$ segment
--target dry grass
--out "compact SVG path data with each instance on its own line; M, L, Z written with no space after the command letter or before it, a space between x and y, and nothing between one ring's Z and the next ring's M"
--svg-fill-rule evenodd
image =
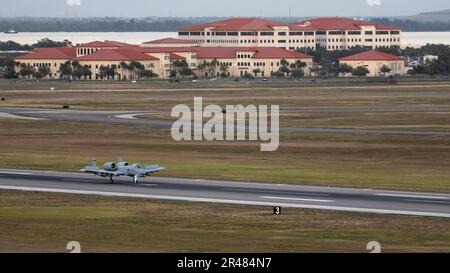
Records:
M360 86L316 86L318 87L287 85L261 85L257 84L251 85L203 85L197 86L188 84L153 86L142 85L142 88L130 89L118 83L103 84L101 89L87 83L75 85L73 90L68 92L62 91L53 92L43 88L35 91L23 89L19 86L0 84L0 94L8 100L1 102L0 106L60 107L63 103L71 103L75 108L84 109L117 109L170 109L177 103L192 104L193 96L203 96L205 103L215 103L220 105L231 104L279 104L283 110L292 107L320 107L367 106L438 105L450 105L450 84L407 85L385 86L372 85ZM34 84L29 87L39 87ZM100 90L105 92L91 92Z
M169 169L160 175L186 177L227 179L270 182L278 182L375 188L444 191L450 192L450 137L378 136L359 136L347 135L282 133L280 150L273 153L260 153L259 143L227 142L173 142L168 130L161 130L144 127L40 121L20 121L3 119L0 123L0 167L69 170L77 170L94 156L100 161L108 161L120 157L134 161L163 164ZM282 84L199 84L199 90L191 90L194 84L142 83L135 85L124 83L58 83L60 88L83 89L87 91L54 92L44 91L9 91L1 89L39 88L55 83L44 82L39 84L23 83L12 85L0 85L0 97L5 97L0 106L58 108L68 103L73 109L107 109L157 112L156 117L162 119L171 119L169 115L171 108L180 103L192 105L194 96L202 96L205 104L278 104L281 108L281 122L282 126L368 128L430 130L448 130L450 126L450 85L446 83L421 83L392 85L302 86L294 83ZM347 109L388 109L379 111L349 112L336 110L328 112L303 112L300 107L330 107ZM143 89L101 92L92 92L91 89L119 90L131 86ZM156 88L179 88L184 91L161 91ZM429 111L413 111L419 108L430 109Z
M54 194L0 191L0 252L64 252L68 241L79 240L85 252L131 252L189 252L364 252L367 242L378 239L386 252L447 252L450 247L450 220L413 217L389 216L290 209L280 217L271 216L270 208L211 204L184 203ZM159 175L172 176L335 186L450 192L450 137L401 137L282 133L280 150L273 153L260 153L258 143L238 142L173 142L168 130L128 126L0 119L0 167L76 171L94 157L100 162L113 160L119 157L132 161L161 164L168 169ZM57 108L69 103L74 109L101 109L159 111L166 114L175 105L181 103L192 104L193 96L204 96L204 104L280 104L282 111L282 125L289 126L379 128L448 130L450 122L448 112L388 112L346 113L342 112L312 113L292 112L297 107L430 107L446 107L450 105L450 86L442 84L383 86L312 87L287 84L282 86L238 84L221 87L248 89L211 91L205 89L222 86L202 84L198 91L168 92L159 91L139 92L159 88L198 88L191 84L171 85L160 83L134 85L119 83L77 83L56 85L58 89L87 90L82 92L8 91L14 89L47 89L55 83L44 82L38 85L29 83L11 85L0 83L1 107L28 107ZM142 89L141 91L93 92L89 90L125 89ZM159 114L160 118L167 119L169 115Z
M283 134L279 151L271 153L260 153L258 143L242 142L175 142L171 139L169 130L113 125L84 124L63 122L14 120L4 119L0 121L0 166L4 168L23 168L77 171L95 157L99 162L114 160L120 157L131 161L162 164L168 169L158 175L166 176L239 180L252 181L296 183L314 185L417 190L444 191L450 192L450 157L450 139L445 137L403 137L399 138L383 137L370 137L339 135Z
M0 208L0 252L66 252L65 247L68 241L80 241L83 252L367 252L365 248L369 241L377 240L381 243L383 252L447 252L450 247L450 220L444 219L397 216L389 216L321 211L294 209L286 209L281 216L271 216L271 208L212 204L167 202L73 195L1 191Z

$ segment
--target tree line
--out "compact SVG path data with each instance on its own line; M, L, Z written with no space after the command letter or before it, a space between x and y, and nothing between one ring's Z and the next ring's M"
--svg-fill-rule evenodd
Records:
M379 51L398 56L402 56L406 58L407 61L416 61L423 64L416 65L410 73L416 75L448 75L449 73L450 46L441 44L429 44L418 48L408 47L404 49L397 47L383 47L376 49ZM313 57L314 61L320 64L320 67L313 70L319 75L336 75L344 73L351 73L356 76L364 75L364 69L361 67L354 71L347 67L340 65L338 60L341 58L364 52L368 50L368 48L357 46L346 50L329 51L324 48L319 47L315 50L307 49L298 49L298 52L305 53ZM428 55L437 56L437 59L426 62L423 62L423 58ZM391 72L379 71L384 74Z
M426 22L411 20L390 19L388 18L372 18L371 22L380 24L393 26L401 28L403 31L412 32L420 32L437 31L435 32L442 31L450 31L450 21L446 22L438 21L426 21Z
M107 17L103 18L0 18L0 31L4 32L12 28L20 32L139 32L152 31L173 32L180 28L189 26L201 23L223 19L222 17L213 18L209 17L187 18L122 18ZM450 31L450 22L434 21L418 21L409 19L405 20L401 19L383 18L371 18L371 22L399 27L404 31ZM266 19L276 20L284 22L291 22L305 18L290 18L268 18Z
M102 65L98 68L98 72L96 76L100 79L115 79L119 74L119 70L121 71L120 75L124 75L125 70L129 75L128 80L150 79L159 76L150 69L146 69L142 63L135 61L128 62L121 62L119 66L115 65L106 66ZM11 59L7 63L6 69L3 74L3 78L10 79L16 79L20 77L25 78L31 78L42 79L51 75L51 71L49 67L45 66L36 67L15 61ZM68 61L62 64L61 64L58 71L61 79L71 80L74 79L79 80L84 79L86 80L91 78L93 74L90 66L86 65L82 65L77 61ZM121 79L127 80L126 75ZM19 67L18 71L16 71L15 67Z
M0 51L29 51L38 48L45 48L64 47L68 47L72 45L72 41L66 40L60 42L51 40L52 39L45 38L40 40L36 43L29 45L30 44L25 44L23 45L13 41L8 41L4 42L0 41Z
M204 20L185 19L177 18L173 19L167 18L156 19L142 18L129 18L124 19L118 18L107 17L105 18L16 18L0 18L0 31L4 32L12 28L19 32L142 32L151 31L172 32L179 28L189 26Z
M409 61L415 61L420 62L409 73L416 75L450 75L450 46L444 45L429 44L418 48L408 47L402 50L398 47L384 48L377 49L380 51L399 56L403 56ZM366 71L362 67L351 70L347 67L339 65L338 59L348 56L363 52L369 49L357 46L347 50L331 51L319 47L315 50L307 49L299 49L298 51L312 56L314 61L321 65L312 69L312 72L319 75L337 75L346 73L350 73L356 76L363 76ZM185 61L175 61L172 65L170 73L170 77L195 77L198 75L202 77L207 76L212 77L219 76L224 78L229 76L229 66L225 63L220 64L216 58L209 62L205 62L198 64L197 71L193 71ZM35 72L37 77L45 77L47 74L45 68L23 68L22 74L15 75L13 56L5 58L0 58L0 68L3 68L2 75L7 78L13 78L19 76L32 76ZM299 78L304 76L305 68L306 64L302 64L298 62L294 64L288 64L286 60L281 60L279 70L272 73L270 77L290 77ZM122 63L120 69L128 71L133 79L146 78L150 78L155 77L152 70L148 70L136 62L131 62L130 64ZM71 65L71 73L64 74L74 78L89 77L86 67L82 70L76 63ZM100 76L104 78L113 77L116 73L119 67L109 66L111 67L99 67ZM55 42L48 39L44 39L37 43L39 47L71 45L69 41L61 42ZM244 76L248 78L257 77L263 72L258 68L254 68L252 72ZM423 58L428 55L438 56L437 58L424 62ZM389 73L386 68L379 72L384 74Z

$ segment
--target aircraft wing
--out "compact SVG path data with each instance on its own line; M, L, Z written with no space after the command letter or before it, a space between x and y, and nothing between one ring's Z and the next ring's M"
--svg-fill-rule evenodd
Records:
M85 168L80 170L83 172L97 175L102 176L117 176L124 175L124 173L115 171L108 171L101 169L97 168L93 168L88 166Z
M157 165L152 165L154 166L145 166L144 171L145 169L145 174L148 175L164 170L165 170L165 168Z

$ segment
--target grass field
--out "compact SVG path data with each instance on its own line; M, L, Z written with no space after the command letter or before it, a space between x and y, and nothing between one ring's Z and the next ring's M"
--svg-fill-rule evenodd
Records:
M320 83L304 81L304 82L287 81L271 82L262 82L241 80L240 82L234 82L232 78L221 82L211 82L208 80L202 80L195 83L188 81L183 81L179 83L170 83L166 80L146 81L140 81L136 83L117 81L73 81L69 83L64 81L8 81L6 80L0 81L0 90L48 90L51 88L58 90L101 90L120 89L135 90L170 89L177 89L194 88L198 89L213 88L252 88L259 87L276 89L303 86L315 87L318 86L333 86L331 87L341 86L358 85L358 83L338 83L334 82L330 83L324 82ZM398 85L420 85L425 86L437 84L446 84L446 81L418 81L413 82L399 82ZM384 84L376 84L360 83L360 85L368 86L372 85L381 86Z
M282 136L280 149L272 153L260 153L258 143L246 142L174 142L171 138L168 130L139 127L70 123L64 122L14 120L4 118L0 123L0 166L4 168L25 168L35 169L77 171L95 157L99 163L114 160L120 157L131 161L161 164L168 169L159 175L164 176L241 180L248 181L279 182L331 186L441 191L450 192L450 139L438 137L371 137L334 135L288 134Z
M61 122L2 119L0 123L0 167L65 170L76 171L95 157L99 162L115 160L120 157L132 161L162 164L168 169L160 175L168 176L309 184L314 185L393 189L440 191L450 192L450 137L384 136L364 136L350 135L282 133L280 150L272 153L260 153L259 143L245 142L174 142L168 130L126 126ZM281 126L306 127L360 128L432 130L447 131L450 127L450 85L441 83L421 85L416 84L319 87L303 87L288 85L281 87L254 85L247 89L143 92L125 91L95 92L1 91L0 96L6 98L0 105L7 107L26 107L59 108L67 103L74 109L101 109L155 111L159 114L147 118L170 119L170 109L180 103L192 105L194 96L202 96L205 104L278 104L281 108ZM332 111L304 112L302 107L337 108ZM121 87L123 83L114 83L102 87L111 89ZM90 87L101 84L73 83ZM367 112L352 110L368 108ZM150 88L155 85L140 85Z
M310 252L365 252L368 241L379 240L385 252L447 252L450 248L450 220L442 219L289 209L279 217L272 216L270 208L213 204L168 202L132 199L7 191L0 191L0 252L64 252L68 241L80 241L83 251L90 252ZM133 162L161 164L168 169L158 175L169 177L185 177L349 187L450 192L450 137L390 136L367 136L340 134L282 133L280 150L270 153L261 153L257 142L173 142L168 129L157 129L141 126L134 126L6 119L0 119L0 168L10 168L77 171L94 157L99 162L115 160L120 157ZM443 83L315 87L286 84L282 86L241 84L237 85L194 85L187 83L172 85L161 83L131 85L124 83L58 83L55 88L73 90L68 92L46 92L53 83L44 82L37 85L30 83L10 84L0 83L0 107L60 108L68 104L74 109L153 111L158 113L144 118L170 119L170 109L180 103L192 105L194 96L202 96L205 104L277 104L281 106L281 126L306 127L359 128L432 130L447 131L450 127L450 85ZM305 112L304 108L337 108L331 111ZM155 90L159 88L198 88L198 90ZM216 87L227 90L206 90ZM368 109L361 113L357 108Z
M282 216L273 216L270 208L213 204L165 202L147 200L39 193L30 193L14 191L0 191L0 252L68 252L65 248L69 241L79 241L83 252L368 252L365 245L370 241L380 241L383 252L447 252L450 248L450 220L443 219L397 216L390 216L293 209L286 209Z

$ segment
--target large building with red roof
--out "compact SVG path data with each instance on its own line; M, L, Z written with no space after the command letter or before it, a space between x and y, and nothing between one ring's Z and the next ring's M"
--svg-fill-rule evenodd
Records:
M361 67L366 67L369 71L368 76L376 77L386 75L401 75L406 74L405 64L405 60L403 57L385 53L380 51L372 50L368 51L349 56L339 59L340 64L346 64L354 68ZM383 72L382 69L383 66L388 67L390 71L388 72Z
M48 77L55 78L59 77L59 69L62 64L69 60L76 58L77 49L72 47L73 48L38 48L27 54L22 55L15 58L15 61L21 64L24 64L34 68L37 71L41 67L48 68L50 72Z
M179 39L171 38L163 38L165 39L161 39L152 41L145 42L141 45L144 47L190 47L195 46L198 44L197 43Z
M149 42L141 46L109 41L102 42L97 41L68 48L49 48L37 49L15 59L23 65L33 67L36 71L43 67L49 67L49 78L61 78L60 66L67 62L76 63L89 69L93 73L86 78L91 79L101 79L105 77L103 71L107 68L115 68L114 76L108 76L108 78L121 79L130 79L136 77L136 73L126 68L131 62L140 62L146 70L150 70L163 79L168 78L174 69L174 65L185 62L190 69L200 77L215 77L222 75L233 77L239 77L250 74L254 74L258 77L267 77L280 70L283 65L291 66L299 62L306 63L305 72L309 71L313 64L312 57L304 54L275 47L213 47L187 46L191 43L183 44L181 40L171 39ZM160 46L145 46L149 44L155 44Z
M283 23L269 20L254 18L236 18L213 22L182 28L178 30L178 37L183 40L196 43L201 46L248 47L278 47L290 50L295 50L305 48L315 49L321 47L330 50L344 50L356 46L361 46L373 49L384 47L400 46L401 42L401 29L394 27L386 26L364 21L344 18L321 18L313 19L292 23Z

